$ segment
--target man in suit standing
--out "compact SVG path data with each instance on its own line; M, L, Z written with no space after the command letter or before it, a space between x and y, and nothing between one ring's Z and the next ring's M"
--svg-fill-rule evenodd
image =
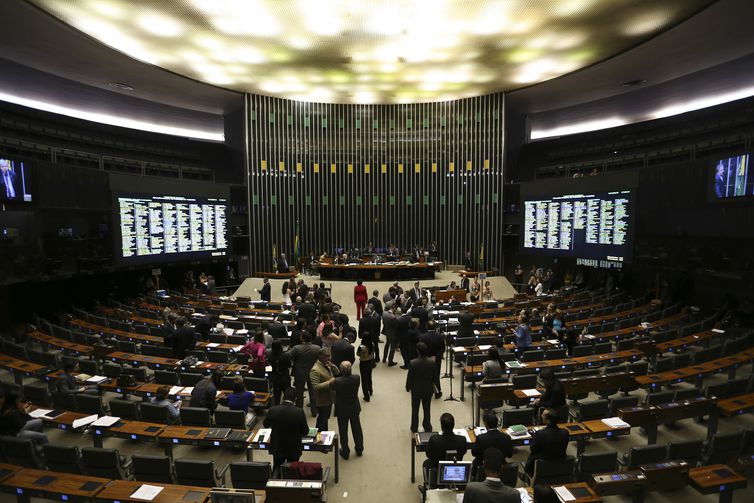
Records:
M394 355L397 344L397 335L396 330L397 320L397 316L400 316L400 309L398 308L388 309L386 308L383 313L382 321L383 325L382 333L385 335L386 339L383 355L383 363L387 361L390 368L398 363L394 361Z
M314 393L314 401L317 411L317 417L316 426L320 432L328 430L328 420L332 413L332 407L336 399L333 388L335 380L335 377L339 375L339 370L331 361L331 354L330 350L326 348L321 348L319 354L319 358L314 364L310 372L310 378Z
M473 328L474 314L468 310L464 310L458 314L459 327L458 334L459 337L474 337Z
M303 410L293 404L296 396L295 388L287 388L283 394L283 402L270 408L263 422L264 428L272 428L270 439L270 451L273 457L273 473L282 463L298 461L302 453L302 437L308 433L308 424Z
M270 302L271 298L271 286L268 278L263 278L263 285L261 290L255 289L260 295L262 301Z
M491 447L484 450L484 469L486 477L484 482L470 482L466 487L464 492L463 503L518 503L522 500L519 492L515 489L507 486L502 483L500 479L500 473L504 460L504 456L498 448Z
M477 436L471 452L474 457L472 468L472 474L475 475L474 480L480 480L481 477L476 476L480 467L485 459L486 450L490 448L498 449L501 453L504 463L505 459L513 456L513 445L510 436L502 432L498 428L499 424L497 416L493 410L486 410L483 415L483 421L487 431Z
M426 297L420 297L417 302L414 303L414 306L411 311L411 316L419 320L419 332L423 333L427 332L427 328L429 317L429 312L426 306L427 306L428 301Z
M288 333L284 325L280 322L276 321L277 322L270 323L267 327L267 333L273 338L271 340L288 338Z
M340 455L345 459L349 458L350 452L348 434L350 424L357 456L361 456L364 448L362 427L360 421L360 413L361 409L358 394L360 383L360 376L352 374L352 362L344 361L339 366L340 376L336 378L333 386L335 393L335 415L337 419L340 445Z
M422 291L420 287L420 283L418 281L414 283L414 286L410 292L412 300L414 305L417 305L419 300L422 296Z
M533 476L535 462L539 459L552 460L558 460L566 457L566 451L569 440L569 435L568 430L559 428L557 424L559 418L556 412L551 409L546 409L542 415L542 419L546 423L546 427L536 432L532 437L530 445L530 454L525 465L525 471L529 476Z
M462 277L460 284L460 289L464 290L469 293L470 287L470 281L466 274L463 274Z
M434 358L435 371L434 376L435 398L439 398L442 396L440 375L445 349L445 341L443 335L437 332L434 320L430 320L427 327L428 331L420 335L419 340L428 346L428 355Z
M412 319L409 313L397 318L396 327L397 336L401 354L404 363L400 368L407 370L411 361L416 357L416 351L415 346L418 341L418 333L415 328L418 328L418 320L416 326L412 326Z
M310 378L310 372L313 366L319 357L320 347L312 343L312 336L310 332L306 331L302 331L302 343L295 346L289 350L288 354L292 363L294 378L294 387L296 391L296 406L303 409L303 398L304 388L308 386L312 415L316 417L317 411L316 411Z
M358 334L361 339L368 337L372 342L375 361L379 360L379 338L381 326L381 317L374 310L372 304L368 304L365 311L365 315L359 322Z
M418 430L419 405L421 404L423 411L423 427L425 432L432 431L430 411L432 396L434 392L434 362L428 356L428 349L426 343L418 343L417 346L418 357L410 362L406 380L406 391L411 393L412 408L410 429L415 434Z
M466 437L453 433L454 425L454 416L449 413L443 413L440 418L441 430L441 434L430 437L428 442L426 451L427 457L423 465L425 469L437 469L440 460L462 460L467 450L467 446Z
M307 323L314 323L317 313L317 308L314 302L314 295L310 292L305 298L305 302L301 304L298 308L298 316L305 319Z
M467 271L473 271L474 269L470 251L466 251L463 264L464 264L464 270Z
M285 253L281 253L280 256L277 261L277 272L280 273L288 273L290 272L288 263L286 257Z
M333 365L340 367L341 363L346 361L352 364L355 362L355 350L353 343L355 340L355 334L352 332L348 332L345 336L333 343L331 348Z
M373 296L368 300L368 305L372 306L374 312L378 314L381 317L383 313L383 307L382 302L379 297L379 291L375 289L372 293Z

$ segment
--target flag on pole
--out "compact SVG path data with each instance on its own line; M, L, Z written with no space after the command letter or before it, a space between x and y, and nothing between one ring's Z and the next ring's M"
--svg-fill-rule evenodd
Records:
M276 244L273 243L272 248L272 255L273 263L272 270L276 272L277 262L277 249Z
M300 252L300 242L299 223L297 219L296 223L296 227L294 240L293 251L293 256L294 264L298 264L301 253Z
M480 246L479 257L479 268L484 271L484 245L482 242Z

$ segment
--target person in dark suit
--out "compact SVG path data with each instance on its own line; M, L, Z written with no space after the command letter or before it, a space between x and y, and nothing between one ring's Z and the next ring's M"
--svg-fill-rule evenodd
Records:
M402 315L398 320L398 329L399 345L404 365L400 368L407 370L410 362L417 357L416 344L420 335L418 331L419 323L417 319L411 317L410 314Z
M379 338L381 327L381 316L374 311L372 304L368 304L366 308L364 317L359 322L358 334L360 339L367 337L371 340L375 361L379 360Z
M278 322L273 322L267 326L267 331L271 337L272 336L273 340L277 339L281 339L288 338L288 333L285 327L282 323Z
M186 317L177 317L176 324L177 329L172 340L172 345L174 358L179 359L184 359L188 351L192 350L196 343L196 339L194 327L188 324Z
M495 448L500 451L504 460L513 456L513 445L510 436L498 429L499 424L497 415L491 410L486 410L483 415L483 421L487 431L477 436L471 452L474 457L472 468L472 475L474 480L482 480L481 473L479 473L479 467L483 464L485 452L488 448Z
M530 405L534 408L555 409L566 405L566 394L563 384L556 378L552 368L545 368L540 373L540 377L545 386L545 392L536 400Z
M421 297L414 305L411 311L411 316L419 320L419 332L423 333L427 332L427 325L429 318L429 312L426 307L428 301L426 297Z
M459 337L473 337L474 334L473 331L474 314L468 310L464 310L458 314L459 327L458 334Z
M470 251L466 251L465 254L463 265L464 265L464 270L469 271L473 271L474 269Z
M428 442L426 451L427 457L423 465L426 471L432 469L436 470L440 461L445 460L462 460L467 450L467 446L466 437L453 433L454 425L454 416L449 413L443 413L440 418L441 430L441 434L430 437Z
M283 252L277 260L277 273L289 273L290 271L289 265L287 261L286 256Z
M350 424L357 456L361 456L364 449L362 428L360 421L360 413L361 409L358 394L360 383L360 376L352 374L352 362L345 361L340 364L340 376L336 377L333 387L335 392L335 414L338 423L340 447L340 455L345 459L349 458L350 452L348 434Z
M445 349L445 341L443 335L437 332L434 320L430 320L427 327L428 331L419 336L419 342L425 343L428 348L428 355L434 358L435 372L434 376L435 398L439 398L442 396L440 375Z
M397 337L397 316L400 316L400 309L396 308L390 309L386 308L383 313L382 318L382 332L385 336L386 340L382 359L383 363L387 361L389 368L397 364L394 360L394 355L398 340Z
M355 350L353 343L355 340L355 336L353 332L349 332L344 337L332 343L331 350L332 355L331 359L333 364L339 367L341 363L346 361L352 364L355 362Z
M415 434L418 430L419 405L421 404L423 411L423 427L425 432L432 431L430 415L431 399L434 392L434 374L435 372L434 363L428 356L428 349L426 343L417 343L417 351L419 356L410 362L406 380L406 391L411 393L412 408L411 417L411 424L410 428Z
M283 394L283 402L270 408L263 422L264 427L272 429L270 437L270 452L273 457L273 472L281 465L286 462L299 461L303 450L302 437L308 433L308 424L303 410L293 404L296 396L295 388L287 388Z
M530 446L530 454L525 465L525 472L531 476L533 475L535 461L539 459L552 460L558 460L566 457L566 451L569 440L569 434L566 429L562 429L557 426L558 420L558 413L551 409L546 409L542 415L542 419L546 423L546 427L533 434Z
M173 347L175 335L178 329L176 322L179 316L173 312L169 312L166 322L162 326L163 341L163 345L167 347Z
M11 200L20 199L21 195L18 185L18 178L15 172L11 170L11 165L9 160L5 159L0 159L0 196L4 199Z
M414 305L418 305L417 304L419 300L423 295L422 296L422 291L420 287L420 283L418 281L414 283L414 287L411 289L410 294Z
M381 317L383 313L383 307L382 302L379 297L379 291L375 289L372 293L373 296L367 301L368 305L371 305L375 313L377 313Z
M467 292L471 291L470 290L470 281L466 274L463 274L461 280L460 285L460 289L464 290Z
M262 301L270 302L271 298L271 286L268 278L263 278L263 285L261 290L255 289L260 295Z
M312 343L312 338L311 333L307 331L302 331L302 343L297 345L289 350L288 354L291 360L294 378L294 386L296 393L295 403L297 407L303 408L303 396L305 387L308 387L309 393L310 404L313 416L316 416L316 410L314 401L312 395L312 386L310 380L310 372L315 362L317 361L321 347Z
M521 499L520 493L515 489L507 486L500 481L500 472L505 460L505 456L499 449L492 447L488 447L483 453L485 478L484 482L470 482L466 487L464 491L463 503L519 503Z
M317 313L317 308L314 302L314 298L313 294L309 293L305 298L305 302L301 304L298 308L298 316L305 319L307 322L312 323L315 321Z

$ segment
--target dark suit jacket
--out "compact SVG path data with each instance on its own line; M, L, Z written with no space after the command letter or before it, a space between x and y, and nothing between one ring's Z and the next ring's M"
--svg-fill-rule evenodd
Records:
M494 481L487 479L483 482L470 482L466 487L464 492L463 503L520 503L521 499L520 494L516 489L506 486L500 481Z
M334 342L331 348L331 360L334 365L339 366L344 361L355 362L355 352L354 347L347 339L343 338Z
M270 283L265 283L260 290L260 296L261 300L269 302L271 299L271 287Z
M337 377L333 386L336 397L334 412L336 417L355 417L361 412L360 402L358 396L358 392L360 385L360 376L353 374L349 376Z
M472 271L474 270L472 261L470 257L465 257L464 260L464 270L468 271Z
M379 298L373 297L371 297L367 302L368 304L372 306L375 312L376 313L380 316L382 316L383 312L383 307L382 302Z
M185 325L177 330L174 335L172 341L173 353L175 358L183 359L186 355L188 350L192 350L195 344L195 333L194 328L188 325Z
M270 324L267 328L268 333L273 337L273 339L285 338L289 337L285 327L282 323L276 322Z
M428 396L434 394L434 384L435 364L430 358L416 358L410 362L406 380L406 390L414 394L421 396Z
M289 350L289 355L291 359L293 368L294 375L301 379L307 380L312 367L318 358L321 347L311 343L301 343Z
M299 306L298 311L298 316L307 320L307 321L311 321L315 320L316 316L316 307L313 303L305 302Z
M280 273L285 273L290 272L289 270L289 266L286 260L280 258L278 259L277 260L277 272Z
M395 337L397 334L397 328L396 326L397 322L397 318L393 313L389 311L384 311L382 318L383 324L382 333L389 339Z
M459 324L459 328L458 333L459 337L469 337L473 336L473 329L472 327L474 319L474 314L470 312L463 312L458 315Z
M475 458L473 463L477 466L481 466L485 450L492 447L498 448L506 459L512 457L513 453L513 445L510 436L496 429L487 432L476 437L476 441L472 448L472 454Z
M464 278L463 277L460 283L460 288L467 291L467 293L470 289L470 281L468 277Z
M421 333L425 333L427 330L427 326L429 318L429 314L427 310L423 307L419 306L415 306L411 311L411 316L418 319L420 323L419 330Z
M446 452L453 449L457 453L455 456L456 460L461 460L467 451L466 441L465 437L450 432L432 436L428 442L426 451L428 459L432 468L437 468L439 461L452 459L452 457L446 456Z
M443 359L445 350L445 341L443 335L435 331L431 331L420 335L419 340L420 342L424 342L429 347L429 356L435 356L437 362Z
M9 170L8 175L10 179L10 183L14 191L14 200L21 199L23 195L19 188L18 178L15 172ZM5 182L5 177L2 171L0 169L0 195L3 199L7 198L8 189Z
M263 423L265 428L272 428L270 439L270 452L274 455L282 455L289 459L298 459L302 452L302 437L308 433L308 424L303 410L288 402L283 402L282 404L271 407L267 413Z
M358 334L360 338L364 339L364 334L368 332L372 341L378 341L381 327L381 317L375 313L370 316L365 316L361 319L359 323Z
M557 408L566 404L566 395L563 384L558 379L554 379L550 386L546 387L545 391L540 399L540 406L547 408Z
M569 439L569 434L567 430L548 425L547 427L536 432L532 437L530 448L531 456L540 459L554 460L555 459L561 459L565 457Z

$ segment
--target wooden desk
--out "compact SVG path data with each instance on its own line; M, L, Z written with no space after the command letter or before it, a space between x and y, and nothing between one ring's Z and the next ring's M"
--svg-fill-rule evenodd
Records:
M754 393L751 393L734 397L718 401L718 409L722 415L728 417L740 414L754 409Z
M339 435L333 432L333 440L330 445L326 445L319 442L308 444L303 444L303 452L319 452L326 454L332 451L333 454L334 482L338 484L339 478L339 458L338 454L339 448ZM253 449L265 450L269 450L271 446L269 443L262 443L250 441L247 450L247 460L253 460ZM252 440L257 437L258 429L254 429L250 438Z
M703 343L706 347L711 339L724 335L724 333L715 332L711 330L709 330L677 338L656 344L656 347L659 353L679 351L684 349L688 346Z
M684 419L696 417L709 416L707 424L708 434L707 438L711 438L716 433L718 420L717 405L717 398L696 397L684 401L664 403L653 406L642 406L622 408L617 411L617 416L634 427L642 427L646 429L648 444L655 444L657 440L657 427L661 424L665 424Z
M692 487L702 494L710 494L719 493L719 503L732 503L734 490L747 487L747 479L738 474L726 465L720 464L706 466L693 468L689 469L689 480Z
M34 330L26 333L27 337L38 341L44 348L45 346L72 352L78 355L90 356L94 351L92 346L74 343L63 339L60 339L44 333L38 330Z
M25 468L21 466L5 463L0 463L0 482L8 478L23 469Z
M125 399L130 394L131 394L143 384L138 382L133 386L120 386L117 381L117 379L108 379L96 385L100 390L113 392L122 394ZM51 383L59 379L63 378L64 370L56 370L56 371L49 373L44 376L45 380ZM77 383L81 386L94 386L94 384L88 384L84 381L79 381L77 378ZM81 373L76 373L75 376L78 377ZM51 390L54 388L51 384Z
M151 501L154 503L177 503L188 502L203 503L208 501L210 488L190 486L157 483L147 482L148 485L163 487L164 489ZM95 501L97 503L134 502L144 503L144 499L137 499L131 498L131 495L142 486L144 482L121 480L114 480L96 495Z
M73 421L89 416L91 414L67 411L54 418L42 417L44 424L63 430L73 430Z
M320 264L319 269L320 279L346 279L385 280L392 279L396 280L417 279L434 279L435 275L435 265L432 263L414 263L408 264L392 263L385 263L381 264Z
M573 482L575 483L559 484L553 484L552 488L561 487L566 487L576 498L573 503L599 503L603 501L586 482ZM581 493L585 493L582 496Z
M40 377L49 372L50 368L38 364L0 354L0 368L4 368L13 374L15 383L22 387L24 376L31 377Z
M25 468L19 471L0 482L5 492L11 492L16 494L19 501L29 501L28 497L38 497L57 500L81 502L89 502L103 487L109 483L110 479L80 475Z
M459 289L457 290L435 290L432 294L435 298L435 303L449 303L453 299L462 302L466 301L468 293L465 289Z
M107 358L117 363L128 363L136 367L144 365L151 369L175 369L178 365L180 360L170 358L166 358L123 352L112 352L107 355Z
M121 330L99 325L78 319L72 319L70 322L71 324L98 334L103 335L107 334L117 339L125 341L138 342L157 345L162 345L164 341L164 337L136 333Z
M630 426L628 427L614 428L606 424L601 420L593 420L580 423L591 432L590 438L601 438L612 437L630 434Z
M637 385L634 379L635 375L632 371L619 373L594 376L586 376L566 378L559 379L563 385L567 396L596 392L614 389L636 388Z
M587 482L592 489L600 496L607 496L629 494L633 494L633 502L636 503L643 501L646 480L645 476L641 470L631 470L618 473L608 473L596 474L589 477Z
M720 372L727 369L729 379L734 379L737 367L751 362L754 358L754 348L742 351L731 356L724 357L697 365L686 367L665 372L636 377L636 381L640 386L652 389L668 384L676 383L688 380L694 380L697 386L701 389L703 378L706 375Z
M144 441L154 443L159 435L163 432L166 427L164 424L128 420L122 419L112 426L105 428L94 427L90 428L93 438L93 443L94 447L103 448L103 438L110 437L126 439L137 441Z

